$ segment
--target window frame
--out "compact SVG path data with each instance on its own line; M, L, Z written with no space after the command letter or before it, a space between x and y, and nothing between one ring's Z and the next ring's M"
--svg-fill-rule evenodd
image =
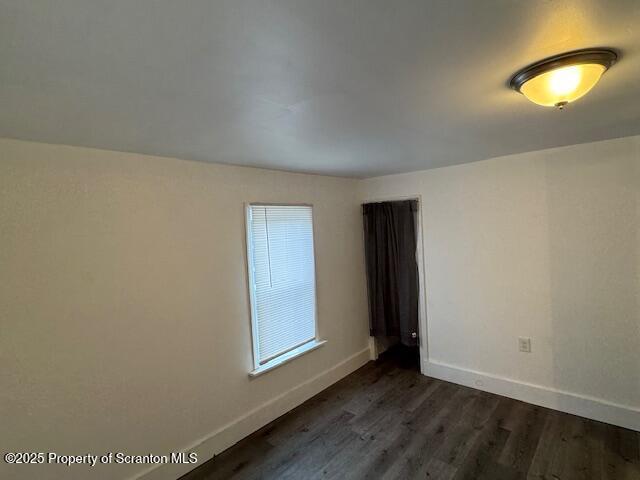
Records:
M256 377L324 345L326 340L320 340L318 316L318 305L316 259L316 241L314 208L313 204L303 203L246 202L245 207L246 257L247 271L247 285L249 293L251 340L252 349L253 369L249 374L250 377ZM294 346L261 364L259 356L259 344L257 322L257 308L254 269L254 251L252 238L251 221L252 210L253 206L271 207L307 207L311 209L312 249L312 257L314 273L313 278L314 306L314 337L300 345Z

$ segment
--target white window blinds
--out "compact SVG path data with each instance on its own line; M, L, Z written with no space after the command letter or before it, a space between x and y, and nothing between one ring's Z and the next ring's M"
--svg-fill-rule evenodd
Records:
M251 205L248 208L248 251L252 314L254 352L258 366L316 338L315 276L312 215L312 208L307 206Z

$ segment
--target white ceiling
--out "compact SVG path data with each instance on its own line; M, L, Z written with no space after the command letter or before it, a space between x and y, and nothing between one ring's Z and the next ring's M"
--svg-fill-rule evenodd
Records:
M489 158L495 156L640 133L640 0L557 1L547 0L218 0L0 0L0 136L178 157L188 159L360 177L410 171ZM518 68L546 56L575 48L606 46L621 49L623 56L589 95L561 112L537 106L505 87L510 75Z

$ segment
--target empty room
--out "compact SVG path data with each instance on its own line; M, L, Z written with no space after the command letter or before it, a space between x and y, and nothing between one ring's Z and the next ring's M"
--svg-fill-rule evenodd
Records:
M0 479L5 480L412 480L640 480L640 1L633 0L0 0Z

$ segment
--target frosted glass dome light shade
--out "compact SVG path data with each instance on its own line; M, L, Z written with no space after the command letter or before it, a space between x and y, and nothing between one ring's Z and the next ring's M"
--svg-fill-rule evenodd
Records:
M598 82L604 73L619 58L613 50L596 50L590 49L570 52L554 56L535 63L517 72L510 81L510 87L521 93L532 102L544 106L554 106L561 109L566 105L580 98L590 91Z

